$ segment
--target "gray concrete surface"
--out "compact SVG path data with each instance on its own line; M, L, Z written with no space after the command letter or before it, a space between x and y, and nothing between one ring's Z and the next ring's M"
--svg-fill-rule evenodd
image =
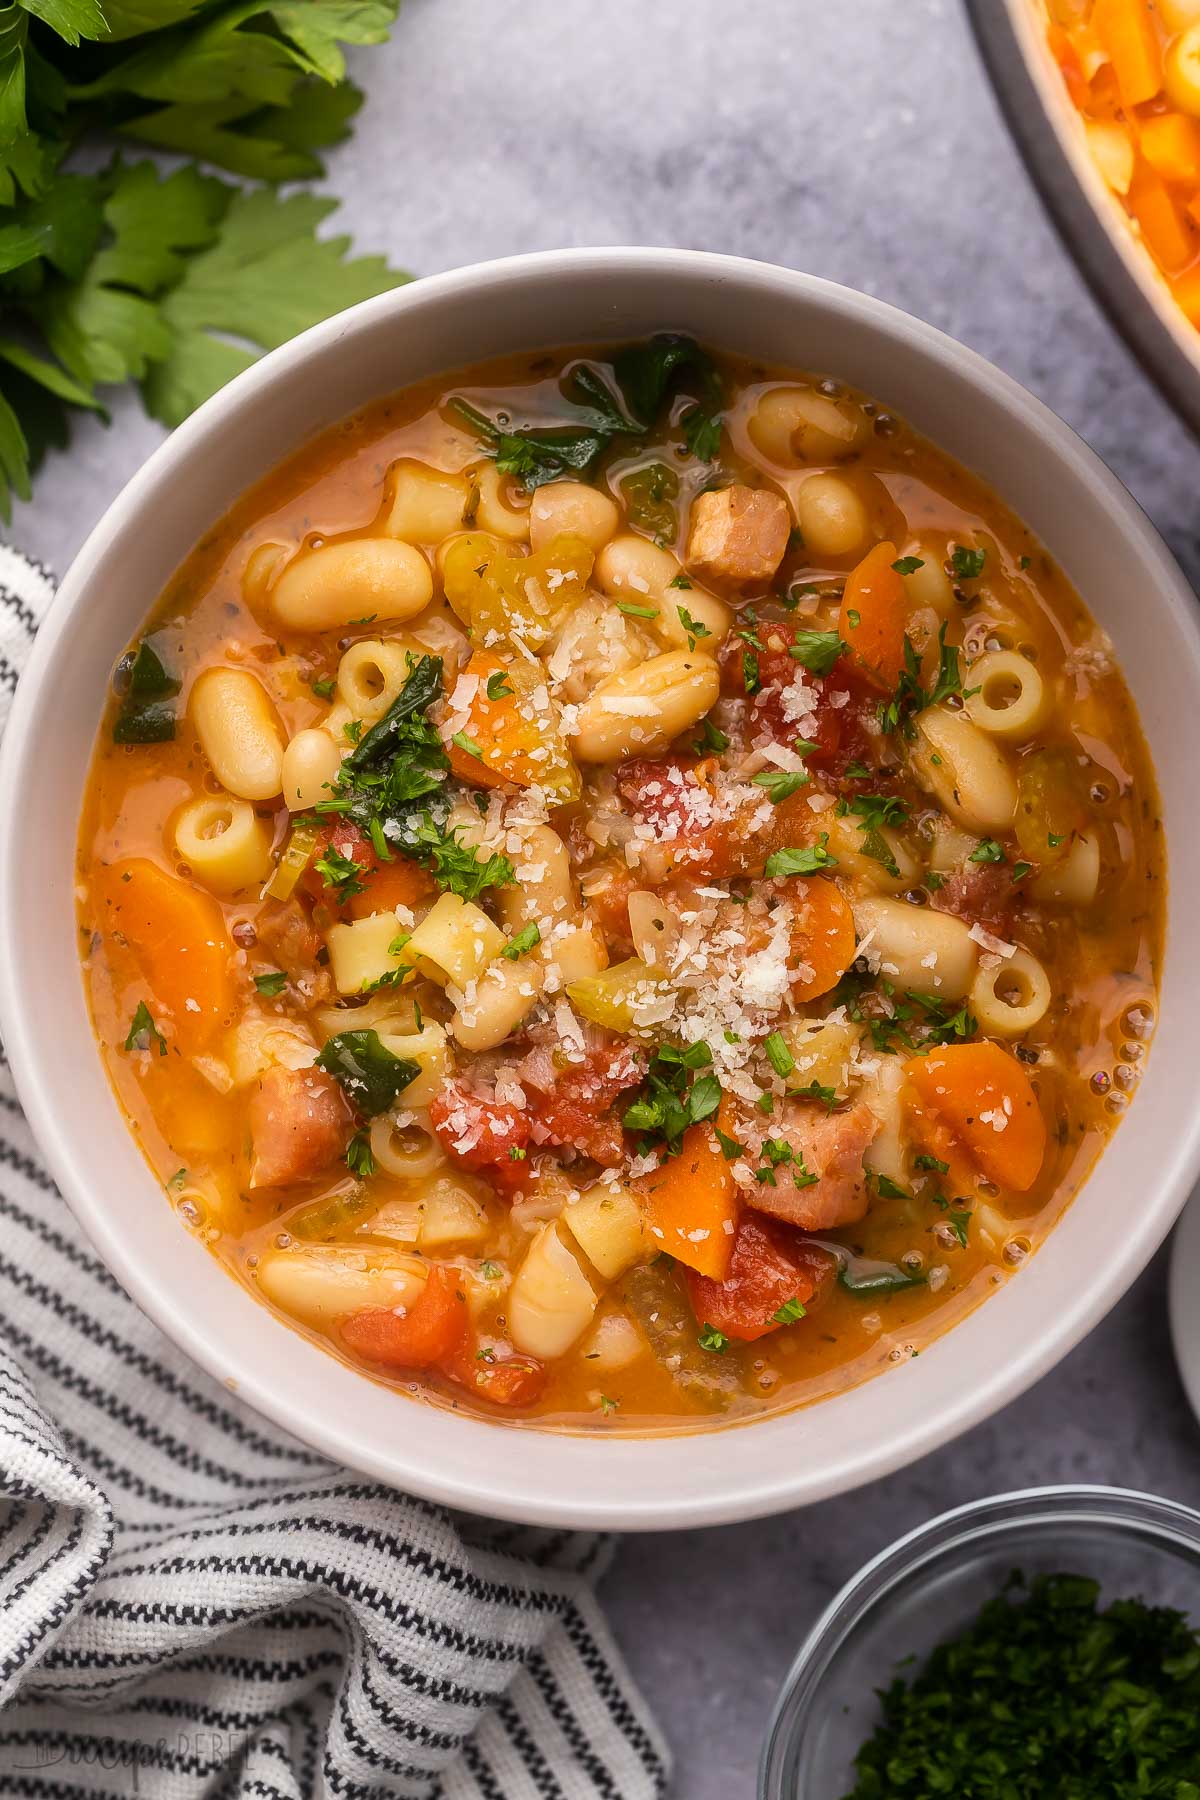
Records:
M404 266L427 273L492 255L575 243L658 243L734 251L814 271L880 295L944 327L1021 379L1086 436L1136 494L1196 579L1200 574L1199 453L1096 311L1038 205L994 103L956 0L759 0L732 9L716 0L534 0L520 9L464 0L409 0L391 46L354 59L371 96L353 141L333 156L328 186L345 199L336 225ZM838 1584L892 1536L953 1502L1018 1485L1076 1478L1141 1485L1200 1502L1200 1437L1173 1372L1166 1325L1162 1259L1106 1323L1031 1394L964 1439L871 1490L766 1523L628 1542L606 1587L612 1622L677 1751L677 1794L687 1800L741 1800L752 1793L755 1761L772 1698L801 1635ZM159 436L133 403L118 403L110 431L88 422L40 477L34 504L18 511L13 537L58 570Z

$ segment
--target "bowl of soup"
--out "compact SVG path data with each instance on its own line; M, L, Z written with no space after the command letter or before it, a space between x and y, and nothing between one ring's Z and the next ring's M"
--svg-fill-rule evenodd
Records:
M1128 494L1062 424L978 357L880 303L792 272L690 252L594 251L528 257L442 276L360 307L263 360L172 436L102 521L65 582L18 697L3 752L0 981L6 1047L35 1129L82 1224L128 1291L197 1361L302 1439L363 1472L446 1503L547 1523L661 1527L749 1516L829 1495L915 1457L1021 1391L1117 1300L1169 1227L1193 1178L1197 976L1166 899L1192 882L1198 652L1191 594Z

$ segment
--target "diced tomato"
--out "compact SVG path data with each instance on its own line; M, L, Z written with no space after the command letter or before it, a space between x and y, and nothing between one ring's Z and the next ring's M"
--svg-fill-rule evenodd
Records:
M644 1062L639 1052L629 1044L620 1041L589 1052L581 1062L568 1064L556 1074L552 1087L545 1090L530 1086L530 1101L535 1114L534 1139L577 1150L605 1166L617 1166L624 1157L624 1142L621 1124L611 1113L615 1099L641 1080Z
M872 745L861 721L879 700L844 655L827 677L807 674L789 649L802 625L773 621L756 628L763 649L751 651L751 669L756 667L759 686L750 698L749 733L751 740L768 732L774 742L791 747L801 735L817 747L806 753L806 762L814 768L840 776L849 763L869 760ZM746 694L746 644L732 635L722 648L723 686L728 693ZM805 712L802 718L789 717L790 705L783 697L800 680L811 691L815 712Z
M351 1315L341 1323L341 1336L348 1349L365 1360L391 1368L423 1369L450 1359L465 1340L468 1323L467 1307L459 1276L453 1268L440 1264L432 1266L420 1296L406 1309L371 1308Z
M544 1365L533 1357L513 1352L501 1352L480 1356L469 1340L462 1345L454 1356L443 1364L443 1373L476 1396L500 1406L515 1408L526 1407L536 1402L545 1388L547 1376Z
M528 1183L525 1153L530 1140L530 1119L515 1106L477 1093L462 1081L450 1081L428 1104L431 1128L447 1154L464 1168L481 1173L502 1192L511 1193Z
M318 1068L294 1070L276 1064L265 1072L249 1104L249 1122L253 1151L250 1185L255 1189L290 1185L317 1177L344 1152L349 1134L350 1112L341 1090L331 1077Z
M628 907L629 895L641 886L642 878L621 861L597 865L589 874L586 885L586 917L600 928L613 962L633 954Z
M728 1279L719 1282L685 1270L691 1304L698 1323L712 1326L731 1338L751 1342L774 1330L783 1322L774 1317L791 1299L806 1305L832 1277L836 1265L829 1253L751 1214L743 1214L737 1229Z
M639 758L625 762L617 771L617 788L639 822L650 827L658 844L667 852L668 868L720 879L742 872L742 835L737 830L736 816L715 792L714 779L719 767L714 761L677 756L659 759Z
M301 884L314 899L337 908L347 903L339 899L337 886L326 882L323 874L316 866L330 848L339 856L354 862L360 870L359 883L379 866L379 859L369 838L358 826L348 819L337 817L320 827L316 848L301 879Z

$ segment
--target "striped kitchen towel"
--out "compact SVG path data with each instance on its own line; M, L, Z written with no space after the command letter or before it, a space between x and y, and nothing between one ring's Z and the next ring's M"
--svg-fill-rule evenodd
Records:
M0 1069L0 1788L4 1800L234 1800L402 1800L649 1800L666 1790L668 1752L606 1629L592 1590L612 1546L594 1535L507 1526L458 1516L340 1470L258 1417L184 1359L131 1302L92 1253L42 1166L4 1064ZM0 726L53 585L47 573L0 546Z

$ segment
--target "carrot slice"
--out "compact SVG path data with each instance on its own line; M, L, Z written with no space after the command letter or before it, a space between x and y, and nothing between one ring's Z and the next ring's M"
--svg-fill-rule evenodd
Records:
M1192 260L1198 245L1196 234L1165 184L1146 162L1138 160L1127 198L1131 211L1140 224L1144 241L1159 266L1169 275L1177 274Z
M564 785L564 748L553 740L550 718L531 700L526 672L507 664L489 651L475 650L462 674L478 684L467 706L467 722L445 746L454 773L470 784L487 788L511 784L522 788L536 784L557 789ZM545 688L540 675L537 684Z
M1167 112L1148 119L1141 125L1140 148L1147 161L1158 175L1166 182L1195 183L1200 179L1200 122L1177 112Z
M955 1184L966 1185L982 1177L1020 1193L1030 1188L1040 1172L1046 1148L1046 1128L1037 1098L1026 1072L1013 1056L990 1041L946 1047L907 1062L905 1073L918 1104L910 1118L913 1135L926 1150L948 1163Z
M1085 110L1089 97L1088 85L1075 44L1067 32L1058 24L1051 24L1047 30L1047 40L1052 56L1059 66L1073 104L1081 111Z
M1151 0L1096 0L1091 24L1111 61L1123 105L1131 109L1155 97L1162 88L1162 57L1159 40L1152 17Z
M902 578L893 567L898 555L895 545L886 541L875 546L850 574L846 582L839 614L839 633L860 666L874 683L889 691L895 687L904 664L904 633L907 616L907 596Z
M151 1011L157 1016L163 1008L174 1023L178 1047L187 1055L204 1048L218 1028L230 1024L235 1000L231 966L232 948L219 904L209 895L168 874L147 859L137 858L108 866L99 883L104 929L122 934L151 989Z
M728 1274L739 1210L736 1187L730 1167L709 1124L702 1122L691 1126L684 1134L681 1150L639 1181L650 1233L659 1247L694 1271L721 1282ZM728 1132L734 1118L728 1100L723 1098L718 1118L722 1129Z
M797 909L791 935L792 966L801 965L791 984L792 1001L805 1001L827 993L842 977L855 959L857 942L851 905L831 880L817 878L805 881L798 899L792 900Z
M413 860L396 851L393 863L382 863L361 876L362 889L349 898L348 911L354 920L379 912L392 910L399 905L411 907L433 897L437 892L437 885L430 873Z

